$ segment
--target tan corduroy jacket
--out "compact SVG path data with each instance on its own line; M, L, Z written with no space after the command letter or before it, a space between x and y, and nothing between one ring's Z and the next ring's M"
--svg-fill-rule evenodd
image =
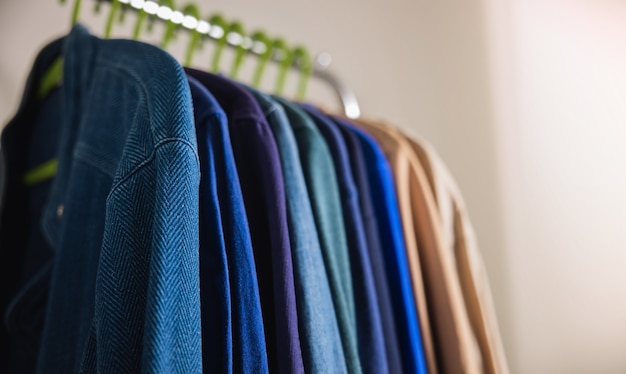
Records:
M389 159L396 181L398 199L405 236L406 245L420 319L429 372L456 373L477 373L490 372L488 363L483 359L484 353L477 334L472 327L470 320L470 305L466 303L462 281L462 275L454 251L448 244L441 215L432 183L435 179L428 177L428 173L433 174L433 170L424 168L411 142L395 128L374 122L357 122L378 141ZM426 327L429 320L431 323L432 333Z

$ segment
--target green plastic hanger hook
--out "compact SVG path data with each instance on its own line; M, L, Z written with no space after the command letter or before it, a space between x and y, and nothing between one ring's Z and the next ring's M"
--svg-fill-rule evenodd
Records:
M177 25L170 20L166 21L166 27L164 35L160 47L165 50L169 44L175 36ZM160 6L164 6L169 7L172 11L176 10L173 0L163 0L160 2Z
M265 47L265 51L260 55L257 67L254 74L253 81L253 85L255 88L259 88L265 68L272 55L273 51L273 47L271 42L269 38L265 32L261 31L257 31L252 34L251 38L254 43L261 42Z
M283 39L278 38L273 43L273 50L280 50L282 54L280 64L276 85L275 92L278 95L282 95L286 81L288 71L292 64L293 60L293 54L286 44Z
M231 79L236 79L237 77L247 51L244 45L245 37L245 33L242 25L238 22L233 22L228 29L228 33L234 32L240 35L242 39L237 47L236 52L230 74Z
M196 29L192 29L194 30L190 30L191 34L190 40L187 48L185 60L184 64L187 66L191 65L194 53L200 47L201 33ZM200 12L198 6L194 4L188 4L183 8L182 12L186 15L193 16L196 20L200 21Z
M297 100L302 101L306 98L306 95L308 83L313 72L313 62L310 54L306 48L302 46L297 46L293 51L293 58L297 63L301 71L300 74L300 78L298 83L297 96Z
M217 40L216 47L214 52L210 71L217 73L219 70L219 65L224 46L226 45L227 41L228 28L224 19L221 15L215 14L209 18L209 22L211 25L211 27L219 27L223 30L223 34L219 40Z
M81 0L75 0L74 3L71 20L72 24L73 25L75 25L77 23L81 4ZM65 3L65 0L60 0L60 3L63 4Z
M135 41L139 39L143 24L144 23L147 16L147 14L143 8L139 8L141 9L137 9L137 17L134 28L132 37Z
M94 5L94 13L96 14L100 14L101 8L101 3L103 2L99 1L96 1Z
M118 12L121 6L121 4L119 0L112 0L111 7L106 25L104 37L108 39L109 38L110 38L116 13Z

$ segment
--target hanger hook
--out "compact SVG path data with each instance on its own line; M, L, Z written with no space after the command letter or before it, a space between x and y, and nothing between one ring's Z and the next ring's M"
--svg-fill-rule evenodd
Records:
M101 0L97 0L94 5L94 13L96 14L100 14L102 1ZM64 0L60 0L62 1Z
M165 50L173 38L174 39L177 26L170 20L166 21L165 31L160 47ZM173 0L160 0L160 6L164 6L170 8L173 12L176 8Z
M132 37L134 40L138 40L140 36L141 30L146 17L147 17L147 14L143 8L142 6L140 9L137 9L137 17L134 28Z
M109 38L110 38L116 13L118 12L121 6L121 4L119 0L112 0L108 18L106 25L104 37L108 39Z
M297 98L299 101L303 101L306 97L307 88L308 82L313 72L313 64L310 53L305 47L301 46L297 46L293 51L293 57L296 62L301 70L300 74L300 78L298 83Z
M230 74L231 79L236 79L243 62L245 55L247 51L244 45L245 40L246 36L242 26L240 22L236 21L229 25L228 33L235 33L241 36L241 39L237 47L236 52Z
M191 31L190 29L191 35L187 49L186 54L185 61L185 65L190 66L192 62L193 56L195 52L200 46L201 33L195 28ZM195 4L187 4L183 9L183 13L193 17L200 22L200 12L198 6Z
M253 86L257 89L260 85L265 68L272 55L273 51L273 46L267 34L263 31L257 31L252 34L251 38L254 43L261 43L264 45L265 51L260 55L257 67L254 74L253 82Z
M71 20L72 25L74 25L77 23L80 9L81 4L81 0L75 0L74 3ZM67 1L65 0L60 0L60 3L63 4Z
M280 56L281 60L277 79L275 91L277 95L282 95L286 81L286 78L288 71L292 64L293 60L293 54L284 41L285 40L278 38L273 43L273 49L281 51L282 56Z
M227 41L228 27L223 17L219 14L214 14L209 18L209 22L212 28L214 27L218 27L222 29L223 33L216 43L216 47L215 48L211 65L211 71L215 73L219 72L219 64L224 47Z

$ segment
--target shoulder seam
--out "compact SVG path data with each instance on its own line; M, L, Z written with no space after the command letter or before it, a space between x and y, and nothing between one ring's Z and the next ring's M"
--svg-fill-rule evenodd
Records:
M199 167L199 159L196 147L192 144L186 140L178 138L167 138L162 140L155 144L150 155L141 162L132 170L122 177L116 182L112 186L110 191L107 197L107 201L111 195L115 193L116 189L118 188L134 175L138 173L143 167L151 163L155 158L157 151L164 146L173 143L178 143L190 149L194 156L196 162Z

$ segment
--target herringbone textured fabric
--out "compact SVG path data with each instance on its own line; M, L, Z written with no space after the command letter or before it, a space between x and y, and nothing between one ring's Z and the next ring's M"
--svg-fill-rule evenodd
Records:
M148 82L136 82L142 85L146 109L145 113L137 112L149 121L139 121L143 126L131 127L118 170L125 171L117 174L107 200L105 228L96 285L95 313L92 333L89 340L95 340L96 360L95 365L88 354L83 364L83 369L97 368L98 372L128 372L139 371L153 373L175 372L180 373L201 372L201 332L200 328L198 198L200 176L191 101L186 80L181 68L161 50L147 46L131 46L127 41L94 41L114 50L101 56L115 56L115 64L120 67L120 74L136 75L129 66L153 71ZM135 63L119 65L121 51ZM144 66L136 65L143 60Z
M153 46L129 40L99 40L80 26L76 26L63 42L64 69L62 86L55 92L61 104L45 108L37 122L60 121L59 131L45 139L55 144L58 169L54 180L45 187L46 202L41 213L41 230L54 255L50 262L40 264L33 279L45 276L42 288L48 292L36 372L47 373L95 372L110 373L198 373L202 371L199 275L198 195L200 174L191 98L186 78L179 64L165 52Z

